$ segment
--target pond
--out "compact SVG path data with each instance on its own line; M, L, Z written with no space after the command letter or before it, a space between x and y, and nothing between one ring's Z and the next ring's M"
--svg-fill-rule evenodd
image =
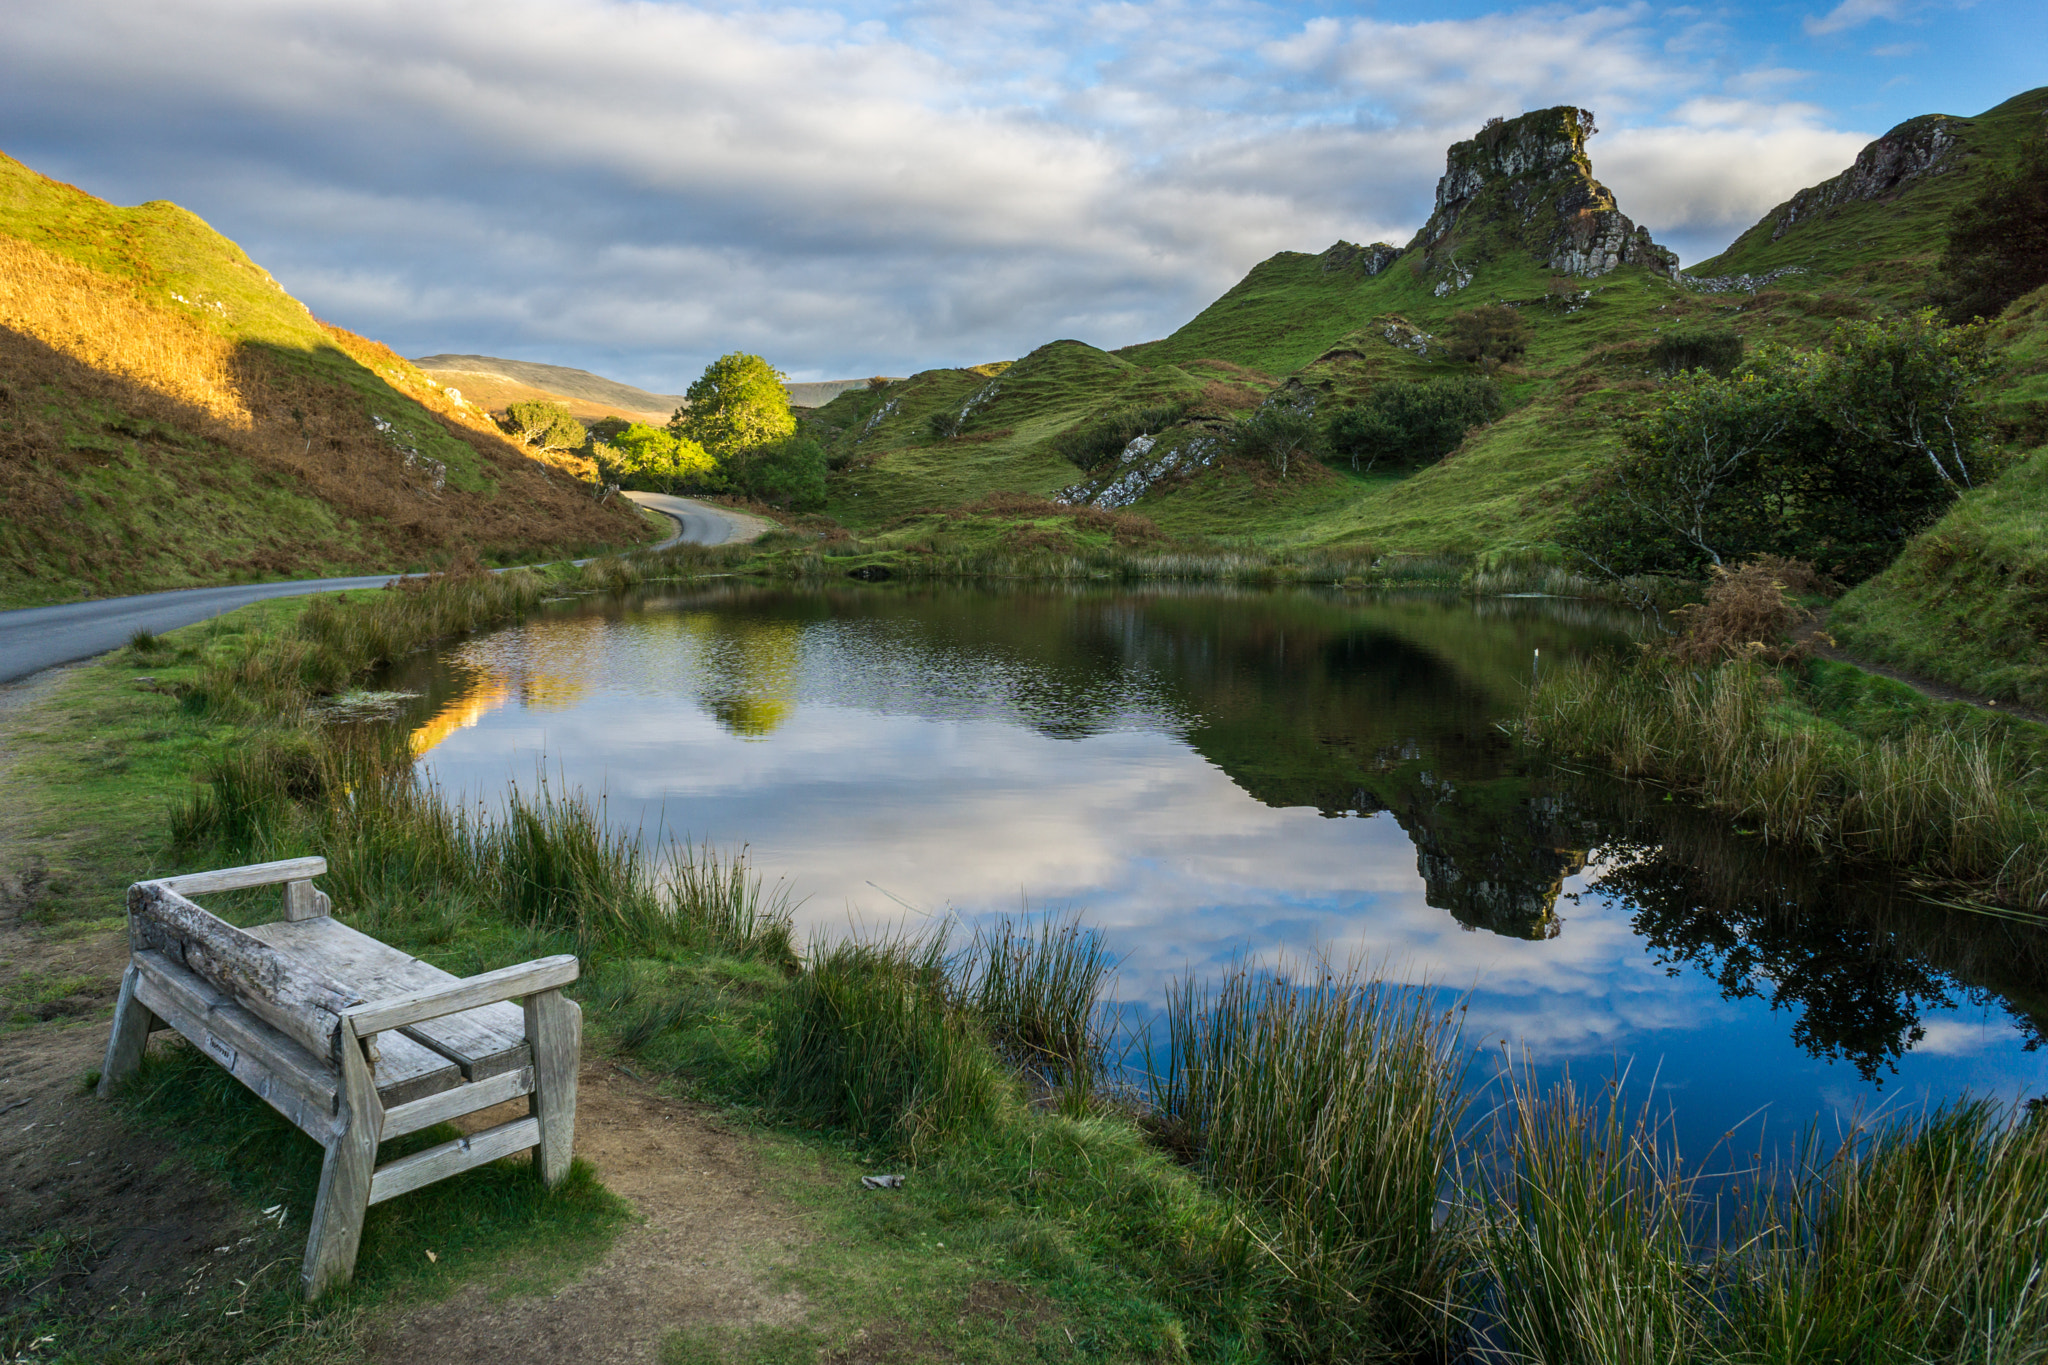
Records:
M408 720L425 770L451 794L476 799L541 780L602 795L615 826L749 850L756 869L794 891L804 936L1038 911L1079 913L1120 959L1116 991L1126 1022L1143 1024L1183 974L1215 981L1241 962L1266 969L1323 950L1462 1001L1477 1085L1504 1059L1592 1084L1619 1076L1665 1111L1688 1158L1774 1150L1812 1124L1829 1136L1854 1119L1970 1093L2012 1100L2048 1090L2043 943L2009 923L1917 903L1886 882L1779 855L1725 820L1614 779L1565 772L1518 753L1504 732L1535 670L1589 650L1626 647L1632 619L1589 604L1543 599L1373 598L1334 590L780 589L727 583L584 600L409 665L385 684L422 694Z

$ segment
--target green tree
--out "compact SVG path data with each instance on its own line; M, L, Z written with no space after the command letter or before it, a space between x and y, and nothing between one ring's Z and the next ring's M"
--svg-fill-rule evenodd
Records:
M793 434L782 439L753 445L725 459L724 468L733 485L760 501L798 511L815 511L825 504L827 459L824 449L815 439Z
M1413 466L1435 463L1457 447L1470 429L1499 418L1505 402L1499 385L1489 376L1458 375L1424 381L1381 385L1356 406L1334 412L1325 423L1323 445L1331 458L1347 459L1354 470L1369 470L1379 463Z
M1691 369L1676 376L1652 410L1625 429L1626 450L1566 538L1582 558L1614 573L1665 572L1690 574L1764 553L1803 558L1840 580L1854 582L1884 568L1911 536L1930 524L1987 470L1969 398L1987 371L1982 327L1947 328L1929 311L1872 322L1845 322L1813 353L1766 344L1731 378Z
M1951 219L1947 244L1939 269L1934 293L1951 322L1996 317L2011 301L2048 282L2048 136L2028 138L2015 165L2005 172L1990 174L1977 194L1957 207Z
M626 486L673 494L685 487L703 487L715 478L717 463L699 443L646 424L632 422L613 432L610 443L593 448L605 477Z
M581 446L587 438L586 430L570 413L566 405L542 400L525 400L508 404L506 425L509 433L524 445L543 451L567 450Z
M1276 395L1249 417L1232 423L1225 436L1227 447L1236 457L1264 462L1285 480L1293 459L1313 453L1319 436L1311 402L1298 402Z
M686 392L686 405L678 409L669 423L670 432L696 442L722 462L747 449L791 435L796 430L783 375L759 356L733 352L711 363Z

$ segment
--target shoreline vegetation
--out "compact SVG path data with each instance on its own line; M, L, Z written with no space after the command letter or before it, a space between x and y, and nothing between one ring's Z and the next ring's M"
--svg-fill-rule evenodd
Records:
M1542 1360L2048 1360L2048 1224L2029 1211L2048 1178L2048 1114L1973 1099L1807 1143L1786 1166L1701 1180L1701 1154L1674 1152L1654 1114L1627 1108L1621 1091L1512 1084L1489 1120L1468 1114L1456 1013L1358 967L1312 959L1180 987L1167 1004L1165 1050L1142 1086L1118 1078L1103 1002L1114 964L1076 920L1004 920L958 946L941 933L797 947L786 906L735 853L654 847L608 829L600 801L541 782L491 809L458 807L417 778L404 736L323 723L319 704L385 661L536 609L545 598L732 571L758 551L686 549L545 572L455 572L364 595L274 607L255 630L223 636L217 625L135 640L122 655L211 737L184 762L203 783L169 812L170 856L194 865L322 853L337 906L365 931L460 970L556 950L580 953L591 1040L678 1091L759 1124L908 1165L947 1241L1054 1301L1102 1358L1166 1360L1435 1360L1477 1350ZM1658 656L1550 674L1532 692L1523 735L1677 787L1819 853L1896 862L2014 906L2041 903L2040 740L1990 723L1934 741L1955 720L1792 656L1765 660L1760 646L1693 662ZM288 1146L260 1105L204 1081L205 1059L175 1047L125 1100L217 1167L225 1146ZM600 1188L579 1184L565 1203L533 1198L517 1210L531 1236L587 1259L617 1221ZM235 1341L160 1316L125 1324L130 1358L173 1360ZM250 1314L285 1337L329 1330L279 1289ZM700 1342L719 1358L781 1359L761 1340ZM1711 595L1683 637L1697 644L1730 615ZM1625 697L1588 736L1588 700ZM1790 620L1777 580L1764 572L1766 609ZM1301 559L1285 566L1315 582L1333 566ZM371 1273L356 1298L404 1283Z

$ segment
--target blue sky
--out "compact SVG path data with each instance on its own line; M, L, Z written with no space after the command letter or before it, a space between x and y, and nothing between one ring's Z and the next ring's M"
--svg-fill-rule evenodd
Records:
M1789 193L1841 169L1865 141L1918 112L1976 113L2048 78L2048 7L2035 0L1724 5L1252 4L1237 0L962 0L958 3L723 7L582 0L21 0L0 8L0 150L118 203L172 198L234 238L318 313L413 355L464 350L575 365L677 392L717 353L756 350L798 378L839 377L1005 358L1065 335L1111 347L1166 334L1273 251L1408 237L1425 216L1445 148L1492 116L1572 102L1599 114L1593 164L1629 213L1690 262L1711 254Z

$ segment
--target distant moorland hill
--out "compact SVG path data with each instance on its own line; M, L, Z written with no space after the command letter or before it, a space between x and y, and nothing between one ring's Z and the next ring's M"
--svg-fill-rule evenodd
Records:
M383 346L317 320L235 245L188 211L163 201L121 209L0 155L0 521L0 605L14 606L224 581L421 568L466 552L501 561L641 541L649 529L632 510L597 501L588 484L527 456L478 409L450 402L433 380Z
M506 403L536 396L562 402L580 419L612 415L661 424L686 402L682 395L657 393L631 386L582 369L486 356L444 354L418 358L413 362L424 371L494 410L501 410ZM867 386L866 379L791 382L785 385L794 406L818 407L848 390Z

